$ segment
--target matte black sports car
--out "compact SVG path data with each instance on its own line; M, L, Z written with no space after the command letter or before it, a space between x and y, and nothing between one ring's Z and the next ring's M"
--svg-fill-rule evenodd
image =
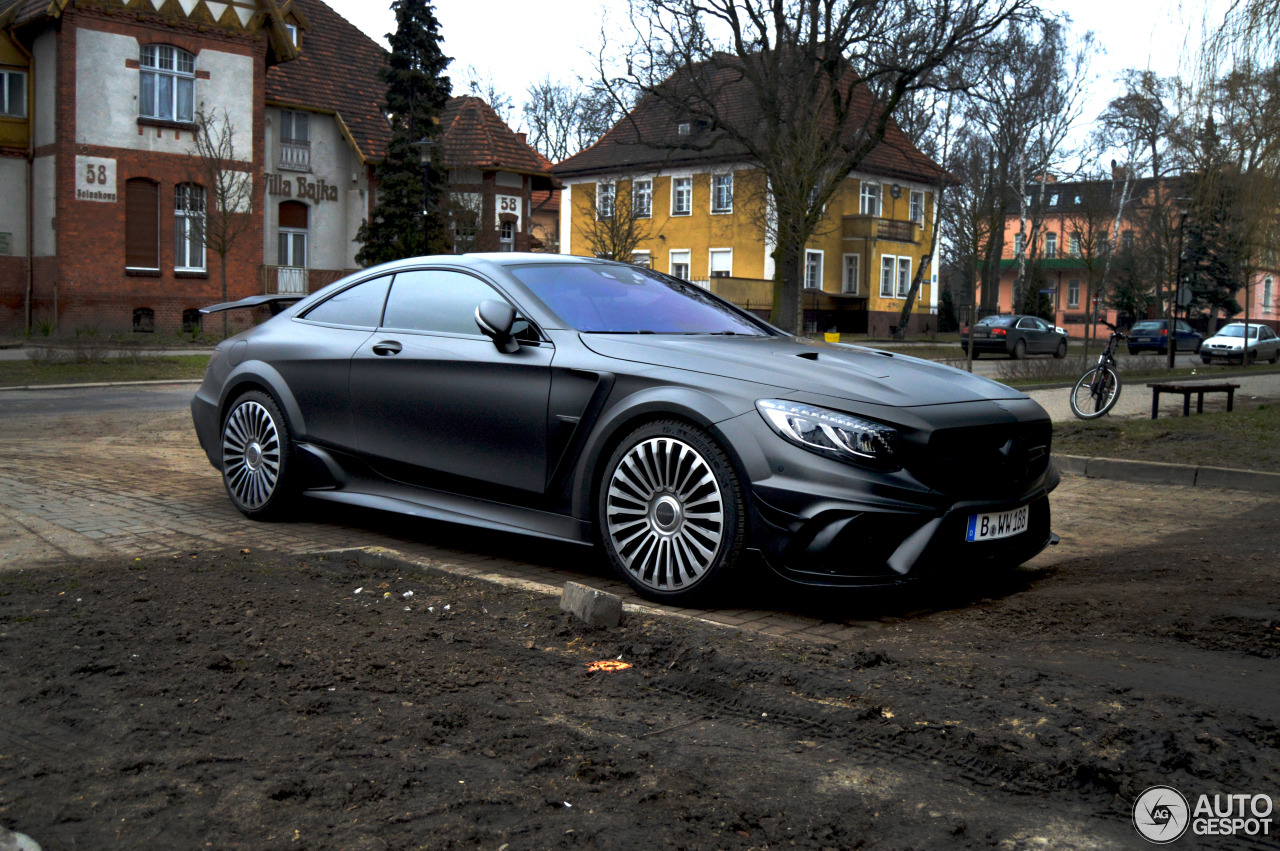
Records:
M756 550L772 568L795 581L822 585L882 584L987 562L1018 565L1052 543L1048 494L1059 481L1049 462L1051 424L1043 408L1010 387L919 359L852 346L815 343L789 336L694 285L637 266L566 256L495 254L418 258L365 270L327 287L217 347L191 409L199 439L237 508L252 519L277 516L302 496L600 546L629 585L650 598L684 601L729 577L747 552ZM284 297L258 296L205 311L283 302Z

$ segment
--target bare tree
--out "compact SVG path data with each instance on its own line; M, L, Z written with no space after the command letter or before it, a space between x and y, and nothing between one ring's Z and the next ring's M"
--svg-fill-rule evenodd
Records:
M905 0L871 3L848 0L796 3L789 0L631 0L632 39L615 64L601 63L601 75L618 103L638 102L630 121L631 143L669 150L725 152L755 163L767 178L776 231L773 321L788 330L799 331L802 317L803 249L824 217L824 207L848 177L895 127L892 118L906 94L935 85L935 72L957 59L987 49L991 35L1005 23L1032 10L1029 0L970 0L925 6ZM655 125L635 120L641 111L664 118ZM690 133L679 134L676 126L689 126Z
M522 110L531 145L553 163L560 162L592 144L602 136L621 117L616 103L602 88L557 83L548 78L529 85Z
M590 250L598 257L631 262L636 248L643 242L653 239L656 235L651 212L651 202L648 196L633 191L635 179L628 179L598 183L594 196L587 196L585 202L587 215L581 232Z
M500 90L490 71L482 71L473 65L469 65L464 72L464 77L467 88L468 94L485 101L506 124L510 124L514 107L513 97Z
M227 257L242 235L253 228L252 204L254 189L251 160L241 159L235 147L235 129L227 110L208 112L202 106L195 115L194 149L191 153L198 158L198 167L208 198L203 215L194 217L201 227L205 247L220 257L221 296L224 302L228 300ZM224 338L228 332L226 311L222 313L222 331Z

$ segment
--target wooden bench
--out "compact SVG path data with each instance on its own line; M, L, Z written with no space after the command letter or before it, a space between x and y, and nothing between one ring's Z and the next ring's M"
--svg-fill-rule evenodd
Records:
M1227 412L1233 411L1234 392L1241 385L1233 383L1198 383L1182 384L1153 382L1146 385L1153 389L1153 395L1151 419L1157 419L1159 408L1159 400L1162 393L1183 394L1183 416L1190 416L1190 396L1195 393L1197 397L1196 413L1202 413L1205 393L1223 392L1227 394Z

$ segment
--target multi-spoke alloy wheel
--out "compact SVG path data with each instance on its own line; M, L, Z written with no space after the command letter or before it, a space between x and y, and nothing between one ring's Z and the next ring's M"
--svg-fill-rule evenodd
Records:
M633 587L651 596L670 598L686 596L709 580L730 556L736 557L741 537L737 487L723 454L698 433L639 435L614 456L602 496L602 532L614 564ZM681 432L683 428L667 426L666 431Z
M282 501L288 454L288 434L281 415L272 400L263 394L255 392L242 397L227 415L222 432L223 478L228 492L239 510L252 517L263 517L278 510Z

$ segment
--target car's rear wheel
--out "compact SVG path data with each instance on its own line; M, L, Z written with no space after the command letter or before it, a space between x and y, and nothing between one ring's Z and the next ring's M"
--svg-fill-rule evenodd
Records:
M239 397L227 412L222 429L222 465L224 485L235 506L245 515L254 519L272 519L284 515L292 502L293 494L291 437L285 419L271 396L260 391L251 391Z
M728 457L705 432L677 420L647 424L628 435L608 460L601 479L597 511L597 533L614 569L636 592L651 599L683 603L705 594L738 559L744 548L746 517L741 485Z
M1011 353L1011 358L1016 359L1022 359L1026 357L1027 349L1026 343L1024 339L1018 339L1015 343L1014 347Z

